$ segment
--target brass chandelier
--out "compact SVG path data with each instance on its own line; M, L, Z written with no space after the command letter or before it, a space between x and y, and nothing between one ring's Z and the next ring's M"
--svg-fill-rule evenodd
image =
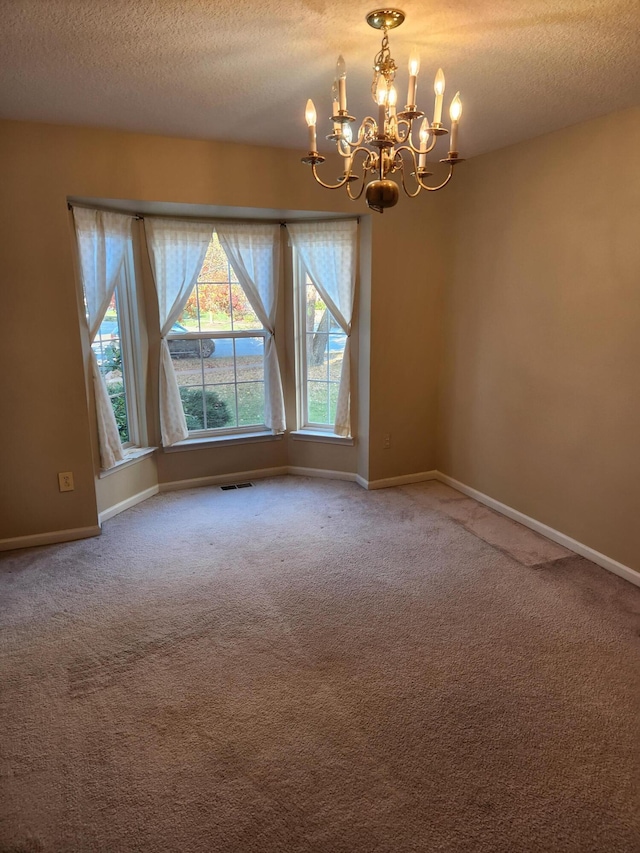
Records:
M370 26L383 32L381 48L374 60L374 74L371 92L377 107L377 118L368 116L363 119L355 142L351 125L357 120L347 112L346 67L341 55L338 60L332 92L333 106L331 120L334 130L326 138L335 141L338 154L343 158L344 168L342 175L335 184L324 183L318 175L316 167L326 159L317 150L316 125L316 111L311 99L307 103L305 114L309 135L309 152L301 161L311 166L315 180L325 188L332 189L345 188L350 198L357 201L364 191L367 204L372 210L382 213L397 203L399 196L398 183L389 179L388 175L397 175L405 193L410 197L416 197L423 189L432 192L442 189L451 179L455 165L462 162L457 150L458 127L462 109L459 93L453 98L450 108L451 128L448 156L439 161L448 165L448 174L439 184L432 186L425 182L432 174L427 163L427 156L434 148L439 137L450 133L441 122L445 82L442 68L437 71L434 85L435 97L433 120L431 124L415 103L420 59L414 50L410 56L407 104L401 112L396 112L397 92L394 82L397 66L389 50L388 31L400 25L405 19L404 13L396 9L379 9L368 14L366 20ZM414 123L420 119L417 146L413 142ZM358 162L362 170L361 175L354 174ZM356 193L351 185L359 181L359 188ZM410 172L411 181L407 181L406 172Z

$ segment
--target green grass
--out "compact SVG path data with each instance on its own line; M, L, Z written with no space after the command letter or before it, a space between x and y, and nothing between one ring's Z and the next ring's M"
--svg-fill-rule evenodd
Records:
M311 424L328 424L333 425L335 419L339 384L334 382L328 384L324 382L316 382L308 382L307 389L308 419Z

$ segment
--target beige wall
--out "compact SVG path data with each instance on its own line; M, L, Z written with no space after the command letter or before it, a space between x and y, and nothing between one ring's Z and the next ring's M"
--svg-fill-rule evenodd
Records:
M114 470L96 480L96 491L98 512L101 513L126 501L133 496L143 493L158 487L158 474L155 453L119 470Z
M640 150L640 110L635 109L561 131L467 162L455 189L455 261L447 290L440 407L438 468L447 474L633 568L640 571L640 171L634 154Z
M371 294L370 481L419 472L427 472L436 469L436 425L440 335L442 324L442 296L446 283L450 243L448 225L451 214L451 196L448 188L439 193L423 194L421 212L413 209L415 202L401 198L398 208L383 214L385 231L376 230L379 218L375 218L371 264L373 270ZM390 449L383 449L384 434L390 434ZM410 217L397 217L397 211L414 210Z
M360 440L353 449L287 442L163 454L98 484L100 510L142 486L202 476L286 464L354 471L371 480L438 469L631 566L640 569L640 542L636 518L640 505L640 419L638 387L640 309L639 172L632 159L615 160L612 139L632 153L640 141L640 112L631 110L472 160L460 168L453 185L444 192L401 203L395 210L363 219L361 230L373 248L361 257L361 274L367 285L359 299L361 362L355 404ZM4 364L1 424L0 539L96 525L96 454L83 360L88 346L82 337L66 196L280 209L363 213L367 210L313 184L293 152L76 128L3 121L0 125L1 244L0 273L6 315L0 345ZM56 474L70 469L75 473L76 491L60 495ZM383 434L391 434L391 448L383 450ZM254 157L254 168L246 170L246 156Z
M66 205L67 197L119 199L301 211L366 213L365 204L349 202L342 192L330 192L315 185L296 152L89 129L15 122L0 122L0 185L2 189L0 278L5 299L5 321L0 343L3 367L3 416L0 422L0 539L96 525L97 513L95 487L96 459L85 380L84 360L73 250ZM426 196L375 218L364 229L376 246L371 271L371 293L363 310L378 318L360 345L359 394L370 395L364 408L355 406L362 441L353 448L322 449L297 443L291 453L296 463L363 472L373 479L435 467L434 425L436 376L432 365L408 374L405 359L429 358L431 343L425 340L423 317L414 309L435 306L439 282L416 272L423 260L438 252L438 204ZM251 450L200 450L190 453L158 454L157 467L160 482L228 472L230 466L271 467L280 464L283 442L252 446ZM102 489L101 509L110 492L121 496L137 482L128 468ZM73 470L76 486L74 493L59 494L56 472ZM391 450L381 450L380 435L389 430L394 436ZM379 353L369 373L368 351ZM397 303L403 306L404 320L395 319ZM368 448L368 430L377 438ZM153 342L149 370L153 373ZM426 323L438 326L433 316Z

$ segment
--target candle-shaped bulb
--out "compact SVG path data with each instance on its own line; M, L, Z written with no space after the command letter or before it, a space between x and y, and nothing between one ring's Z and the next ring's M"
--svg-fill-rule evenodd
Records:
M339 91L338 82L336 78L333 83L331 91L332 103L332 110L331 114L333 118L338 115L340 107L339 102ZM340 133L340 122L334 122L334 133Z
M462 113L462 105L459 92L457 92L450 105L451 128L450 141L450 153L457 153L459 120Z
M378 106L378 136L382 138L385 134L385 129L386 107L388 96L388 89L386 80L381 74L378 79L376 90L376 99Z
M429 126L428 121L425 117L421 124L419 132L420 145L422 150L426 148L427 143L429 134Z
M415 107L416 99L417 76L420 65L420 60L416 49L414 48L411 53L408 66L409 70L409 82L407 98L407 107Z
M346 64L342 55L339 55L336 65L336 78L338 82L338 88L339 92L338 97L340 111L346 112L347 107L346 86Z
M426 159L427 155L426 151L429 133L429 126L428 121L425 117L421 124L419 132L420 148L418 167L423 170L426 166Z
M450 117L453 122L457 122L460 118L462 113L462 105L459 92L457 92L452 101L450 107Z
M353 137L352 128L350 123L342 123L342 133L341 144L343 156L345 157L344 164L344 168L345 174L349 174L351 170L353 156L351 152L350 144Z
M438 69L435 79L434 86L435 95L434 118L434 125L440 125L442 117L443 96L445 88L445 79L442 69Z
M352 132L351 125L347 123L342 125L342 128L338 142L338 148L345 156L351 153L350 145L353 137Z
M393 84L390 84L388 92L387 101L389 113L389 117L391 121L396 121L397 90Z
M309 152L314 154L317 150L316 129L316 119L317 117L315 107L311 99L309 99L306 105L305 116L308 127Z
M310 99L306 103L305 117L308 127L312 127L316 124L317 118L316 110L312 100Z

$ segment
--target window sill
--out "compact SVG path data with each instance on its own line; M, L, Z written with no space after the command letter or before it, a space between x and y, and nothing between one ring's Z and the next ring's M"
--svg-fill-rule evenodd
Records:
M309 441L351 446L355 445L353 437L345 437L336 435L328 432L317 430L298 430L290 432L291 438L295 440Z
M153 447L140 448L136 447L125 452L125 458L108 469L101 469L99 475L99 479L103 479L114 473L131 466L153 454L157 448Z
M216 447L222 445L226 446L238 444L245 444L257 442L265 442L282 440L284 434L274 434L270 431L239 434L229 434L225 435L186 439L168 447L163 448L163 453L169 453L185 451L202 448Z

